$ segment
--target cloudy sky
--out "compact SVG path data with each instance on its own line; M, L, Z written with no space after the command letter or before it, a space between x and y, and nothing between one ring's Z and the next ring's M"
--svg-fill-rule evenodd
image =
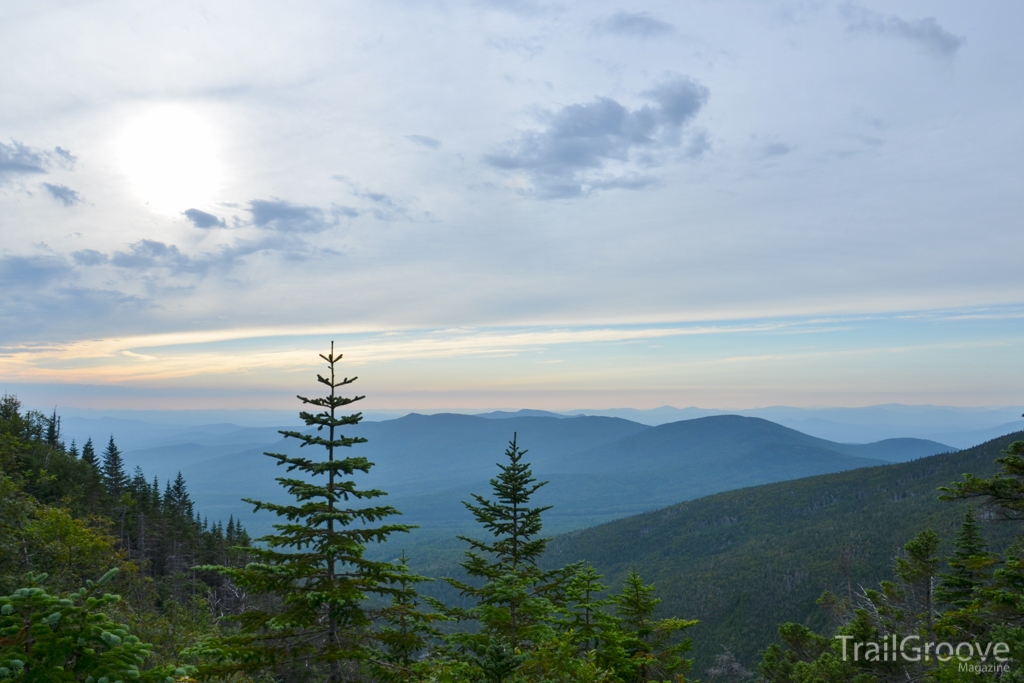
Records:
M14 0L0 8L0 388L41 404L111 407L283 407L309 387L319 352L334 338L374 408L423 408L855 405L885 402L1018 405L1024 385L1024 191L1023 5L1018 2L774 2L733 0L629 3L510 0L392 2L146 2Z

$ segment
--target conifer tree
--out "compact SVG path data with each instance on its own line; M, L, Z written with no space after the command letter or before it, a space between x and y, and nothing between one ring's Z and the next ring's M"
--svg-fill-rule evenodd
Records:
M954 542L955 550L948 563L951 571L941 576L936 593L936 599L957 608L967 607L975 598L975 589L983 585L991 574L989 560L995 556L988 552L986 543L979 526L973 508L967 508L961 527Z
M661 681L667 677L685 673L693 663L682 656L692 647L689 639L677 640L678 635L698 623L696 620L685 620L677 618L656 619L655 611L661 599L654 597L655 585L644 585L642 578L636 569L632 568L623 583L621 590L613 599L617 615L621 621L621 645L630 656L626 662L612 663L612 667L626 681Z
M949 571L941 575L935 591L935 599L951 608L940 617L939 624L940 629L951 628L959 634L975 637L985 630L984 620L980 610L985 588L991 583L993 572L1000 559L997 554L989 552L972 508L968 508L954 544L955 550L948 562Z
M903 547L905 555L896 557L896 572L902 581L907 606L909 610L909 615L921 621L929 637L934 639L934 623L936 611L935 606L934 587L943 558L939 555L940 538L932 529L926 529L918 534Z
M568 582L566 593L568 604L568 615L565 626L572 629L583 650L597 650L601 644L601 638L603 634L617 629L619 620L604 609L608 606L614 604L614 599L599 597L610 587L600 582L602 577L590 563L586 563L578 568Z
M164 497L164 505L169 516L175 519L191 521L194 513L194 504L188 493L185 479L179 470L173 483L168 482Z
M51 417L47 421L47 428L46 441L49 446L55 448L61 445L60 436L60 419L56 412L55 408Z
M117 501L126 489L128 483L128 479L121 454L115 443L113 435L112 434L103 455L102 468L103 481L110 497Z
M79 451L77 447L75 439L73 438L70 446L68 450L68 455L75 459L79 459Z
M442 616L422 611L420 601L415 589L416 585L429 579L413 574L408 568L409 559L403 549L396 566L400 573L397 583L403 590L392 596L390 608L381 615L381 623L376 634L379 645L372 670L378 680L385 681L409 681L409 673L414 667L418 656L428 648L430 640L442 637L432 623Z
M276 479L295 501L286 505L247 499L258 510L269 510L281 518L274 533L258 539L265 545L249 551L256 561L243 568L205 567L222 573L250 594L275 598L239 615L240 635L206 642L195 650L213 660L204 671L213 674L274 668L279 678L287 678L290 670L297 680L308 680L319 671L332 683L358 679L356 671L374 654L371 608L366 604L367 599L390 600L411 594L401 567L365 558L366 544L385 541L392 533L409 531L408 525L380 523L399 512L386 505L360 507L358 502L386 495L380 490L358 488L354 475L368 473L373 464L362 456L340 457L342 450L366 441L361 437L344 436L339 430L358 424L362 413L340 415L338 410L364 397L341 397L336 391L357 379L336 377L336 366L343 356L334 352L333 342L329 355L320 355L327 363L329 373L316 379L330 390L326 396L316 398L298 397L302 403L316 407L320 412L299 412L303 422L317 431L309 434L286 429L279 432L306 447L321 447L326 451L324 460L270 452L265 454L299 476Z
M95 468L98 468L98 463L93 443L91 437L89 437L83 446L81 458L82 461L91 465Z
M481 651L496 638L504 638L512 650L522 647L526 641L540 640L537 628L549 628L545 621L553 613L553 606L548 598L562 589L559 580L567 577L567 572L547 573L538 568L538 562L550 539L539 536L542 530L542 513L551 507L530 507L531 497L548 482L536 482L530 464L522 460L527 451L519 449L515 433L505 452L508 464L498 463L499 473L490 483L495 499L491 500L477 494L472 495L475 502L462 502L494 540L481 541L465 536L457 537L471 545L461 565L470 578L484 581L482 585L451 579L446 580L464 595L478 601L475 610L462 616L481 620L482 630L474 645Z
M99 464L91 437L89 437L83 446L81 454L81 462L86 465L84 475L80 485L87 508L95 512L106 508L106 489L103 479L102 473L99 468Z

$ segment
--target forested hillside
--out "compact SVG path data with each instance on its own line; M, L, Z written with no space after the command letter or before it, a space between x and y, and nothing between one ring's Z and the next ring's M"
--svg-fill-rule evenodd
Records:
M939 501L937 489L959 479L967 471L985 478L999 469L995 460L1012 441L1024 439L1023 431L963 451L924 458L911 462L857 470L726 492L561 536L553 541L545 560L555 564L587 559L614 583L635 567L658 586L664 614L688 615L702 622L692 632L699 672L726 646L748 666L756 664L759 652L776 639L778 624L788 621L800 622L819 630L828 626L828 614L815 603L825 589L846 595L861 586L876 587L881 579L893 579L894 558L904 544L918 532L930 527L945 540L945 552L962 519L966 504ZM984 529L997 547L1005 544L1018 529L994 523Z
M104 587L121 594L124 599L108 610L143 640L156 646L150 658L151 665L177 662L181 645L214 628L217 615L236 609L237 596L219 576L196 569L203 564L236 564L246 561L249 538L245 529L233 519L209 521L195 510L184 479L179 475L172 481L149 480L139 468L129 475L112 436L99 453L91 440L80 446L62 442L58 417L22 410L14 396L0 398L0 595L5 595L33 581L55 594L73 591L117 568L117 576Z

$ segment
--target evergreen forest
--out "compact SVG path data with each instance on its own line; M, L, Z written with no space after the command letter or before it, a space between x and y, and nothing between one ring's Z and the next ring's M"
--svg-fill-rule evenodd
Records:
M470 529L456 536L458 551L426 567L400 549L416 532L381 490L364 485L374 463L360 453L358 400L331 344L313 396L300 396L304 428L280 432L302 448L264 455L278 467L276 481L287 498L246 498L253 510L274 520L270 532L253 539L236 518L209 520L192 502L184 476L162 481L127 467L113 435L104 443L64 441L58 415L26 410L14 395L0 399L0 682L77 681L92 683L227 681L239 683L358 682L516 683L767 682L1024 681L1024 500L1024 433L1011 435L962 451L729 491L555 537L545 534L544 481L534 474L527 445L511 432L504 453L487 454L495 463L488 486L461 501ZM929 647L916 657L896 656L897 642Z

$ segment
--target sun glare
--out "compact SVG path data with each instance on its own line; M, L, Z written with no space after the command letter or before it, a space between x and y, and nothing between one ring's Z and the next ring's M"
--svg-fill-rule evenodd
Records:
M211 201L223 181L223 166L219 157L217 137L213 127L196 112L182 105L162 105L151 109L131 120L116 141L117 152L122 168L135 192L152 210L176 216L187 209Z

